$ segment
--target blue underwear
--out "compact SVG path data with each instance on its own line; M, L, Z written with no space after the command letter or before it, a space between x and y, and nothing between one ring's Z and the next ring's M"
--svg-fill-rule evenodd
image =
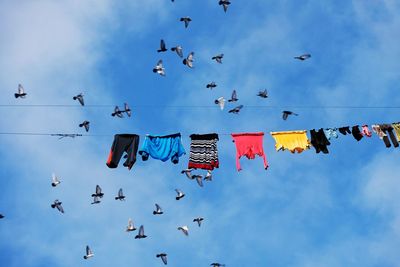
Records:
M141 149L140 148L139 153L142 157L143 162L144 161L148 160L150 154L151 158L158 159L164 162L171 158L171 161L176 165L179 161L179 157L186 154L185 150L182 145L181 141L181 137L180 133L164 136L156 136L146 135L145 139Z

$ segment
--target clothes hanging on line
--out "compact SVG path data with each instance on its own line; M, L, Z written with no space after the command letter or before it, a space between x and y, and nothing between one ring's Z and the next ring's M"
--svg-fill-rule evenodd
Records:
M110 168L117 168L120 160L124 152L126 153L126 160L123 165L130 170L136 161L136 157L138 149L139 141L139 136L135 134L115 134L114 137L114 141L113 141L106 165Z
M155 159L158 159L164 162L170 159L175 164L179 163L179 158L186 153L184 148L181 142L181 134L179 133L163 136L158 136L146 135L144 142L139 152L142 157L143 162L144 161L148 160L149 156Z
M356 126L353 126L351 131L354 138L358 141L360 141L363 137L363 135L360 130L358 125L354 125Z
M371 137L372 135L371 131L369 130L368 125L363 125L362 128L362 133L364 136Z
M263 148L263 140L264 132L259 132L255 133L232 133L231 135L236 146L236 165L238 172L242 169L240 165L240 158L245 155L249 159L254 159L256 155L257 155L263 158L264 166L265 170L268 168L268 164Z
M298 152L296 153L300 153L310 148L310 142L307 137L306 132L306 130L300 130L298 131L292 131L272 132L270 133L275 140L276 143L275 146L276 151L282 150L288 150L293 153Z
M396 134L398 140L400 140L400 123L393 123L392 126L395 131L395 135Z
M329 152L328 148L326 147L330 145L330 143L328 139L327 139L325 134L322 128L317 131L314 129L310 130L311 139L311 143L315 149L317 154L321 152L321 150L324 154L328 154Z
M189 169L195 169L214 170L214 168L219 168L218 152L217 148L218 134L214 133L209 134L194 134L190 135L191 140L189 161L188 166Z
M332 139L333 138L338 138L337 128L328 128L324 129L325 134L328 140Z
M383 138L384 141L387 148L388 146L388 149L391 145L388 137L387 136L388 134L392 142L394 147L398 147L399 145L395 135L393 132L393 127L389 124L380 124L379 126L382 131L386 134L386 142L385 143L385 138Z
M344 135L351 134L351 132L349 128L349 126L344 126L346 127L342 127L338 128L339 132Z

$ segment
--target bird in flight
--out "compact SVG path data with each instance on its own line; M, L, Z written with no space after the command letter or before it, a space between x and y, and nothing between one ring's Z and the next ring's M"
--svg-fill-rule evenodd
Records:
M81 105L84 106L84 101L83 94L81 93L73 97L73 100L78 100Z
M179 21L184 22L185 26L186 29L188 27L190 22L192 21L190 17L186 16L188 17L183 17L179 19L181 20Z
M148 237L144 234L144 227L142 224L139 229L139 233L135 236L135 239L140 239Z
M233 90L231 97L232 98L227 101L230 102L235 102L239 100L237 97L237 95L236 90Z
M125 200L125 196L123 195L123 191L121 187L118 192L118 194L116 198L115 196L115 200L120 200L121 201Z
M186 178L193 179L192 176L191 171L193 170L191 169L184 169L186 170L182 170L181 173L182 174L184 174L188 177Z
M185 196L185 195L181 190L177 189L175 189L176 193L177 193L176 200L179 200Z
M311 56L310 54L304 54L299 56L293 57L296 59L303 61L308 59L312 57Z
M214 263L210 264L210 266L215 267L223 267L226 265L224 264L217 263Z
M168 48L167 50L165 42L162 38L160 41L160 49L157 50L157 52L164 52L168 51Z
M179 57L183 58L183 48L179 45L175 47L173 47L172 46L171 51L176 52Z
M162 208L156 203L155 206L156 206L156 210L154 212L153 210L153 215L159 215L163 214Z
M212 60L217 60L215 61L221 64L222 64L222 59L224 56L224 54L219 54L217 55L213 57L212 56Z
M167 254L165 253L161 253L156 255L157 258L161 257L162 260L165 265L167 265Z
M293 115L297 116L299 115L291 111L284 111L283 110L282 115L283 120L287 120L287 119L289 115Z
M262 91L259 91L257 95L258 96L262 98L268 98L268 96L267 89L266 89Z
M56 208L62 213L64 213L64 210L62 206L62 202L60 202L57 198L52 205L51 203L51 206L53 209Z
M0 219L3 219L5 216L1 214L0 215Z
M207 83L206 88L208 88L212 89L218 86L217 85L215 82L212 82L208 84Z
M201 175L192 175L192 179L195 179L199 186L202 187L203 187L203 183L202 179L203 181L203 176Z
M96 185L95 194L92 194L92 197L97 197L95 196L102 198L104 195L104 193L102 193L102 190L100 186L98 185Z
M187 67L193 68L193 64L194 58L193 59L194 55L194 52L190 52L190 53L187 57L187 58L183 60L183 64L189 66Z
M230 112L228 113L239 114L240 111L243 107L243 105L240 105L236 107L228 111Z
M128 232L135 231L136 229L134 226L133 222L131 218L129 218L128 223L128 227L127 225L126 232Z
M205 220L201 217L197 217L199 218L195 218L193 221L193 222L197 222L197 223L200 228L202 221Z
M59 183L60 185L60 182L57 176L53 173L52 174L52 184L51 182L52 187L56 187Z
M18 92L14 94L15 98L25 98L27 94L28 93L25 93L23 86L20 84L18 84Z
M124 102L124 110L120 110L118 106L115 106L114 111L111 115L114 117L115 116L120 117L118 118L123 118L123 113L126 113L128 116L129 118L131 115L131 110L126 102L125 104Z
M84 127L87 133L89 130L90 125L89 127L90 122L86 120L80 124L79 123L79 127Z
M165 68L163 67L162 60L159 60L157 64L153 69L153 72L156 73L160 74L161 76L165 76Z
M228 6L232 3L228 0L220 0L219 3L219 5L222 5L225 13L226 11L227 13Z
M214 103L219 105L221 110L223 110L225 105L225 101L227 101L223 98L225 97L220 97L214 101Z
M188 230L189 232L188 226L181 226L177 228L177 229L182 231L184 235L188 236L189 234Z
M87 259L93 257L94 255L89 246L87 244L86 249L86 255L83 256L84 259Z

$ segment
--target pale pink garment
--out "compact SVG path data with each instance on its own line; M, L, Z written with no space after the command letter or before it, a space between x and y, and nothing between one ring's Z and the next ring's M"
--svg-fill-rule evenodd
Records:
M245 155L249 159L254 159L256 155L262 157L264 162L264 168L266 169L268 168L268 164L263 148L263 140L264 132L259 132L257 133L241 133L231 134L236 146L236 166L238 171L242 170L241 169L240 162L240 158Z
M371 137L372 136L372 132L369 130L368 125L363 125L362 128L362 134L368 137Z

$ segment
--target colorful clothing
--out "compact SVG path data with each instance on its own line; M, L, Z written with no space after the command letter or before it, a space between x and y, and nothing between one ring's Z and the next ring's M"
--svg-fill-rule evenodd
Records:
M329 141L332 138L338 138L337 128L328 128L324 130L326 136Z
M396 135L398 140L400 140L400 123L393 123L392 126L395 131Z
M369 130L368 125L363 125L362 128L362 133L364 136L371 137L372 135L371 131Z
M301 130L299 131L292 131L276 132L272 132L270 133L275 140L276 143L275 146L276 151L283 150L288 150L293 153L297 152L300 153L310 148L310 142L307 137L306 132L305 130Z
M110 151L106 165L110 168L117 168L120 160L124 152L128 153L127 154L127 158L123 165L130 170L136 161L136 156L138 149L139 140L139 136L135 134L116 134Z
M180 133L164 136L156 136L146 135L145 139L139 154L142 155L142 160L144 161L148 160L149 155L150 156L155 159L158 159L164 162L170 159L176 165L179 161L179 157L186 154L181 142L181 137Z
M190 154L188 166L189 169L199 169L212 170L219 167L218 152L217 148L218 134L214 133L210 134L193 134L190 136L191 140L190 150Z
M264 132L259 132L257 133L241 133L231 134L234 142L236 146L236 166L238 171L242 170L241 169L240 162L240 158L245 155L249 159L254 159L256 155L262 157L264 162L264 168L267 169L268 165L265 154L263 148L263 140Z

